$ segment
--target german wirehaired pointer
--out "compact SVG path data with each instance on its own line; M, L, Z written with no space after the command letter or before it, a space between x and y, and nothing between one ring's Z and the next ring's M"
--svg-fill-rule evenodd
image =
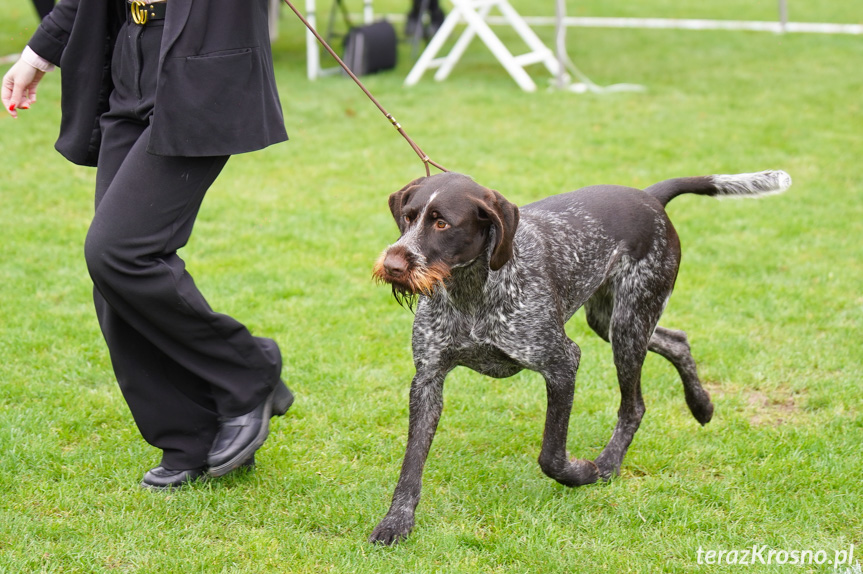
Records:
M373 271L376 279L391 284L397 300L413 305L418 296L412 342L416 372L411 385L407 450L390 509L371 535L370 541L390 545L409 535L420 496L422 472L441 413L444 378L456 366L465 366L490 377L505 378L529 368L545 378L548 405L539 463L543 473L567 486L584 485L616 475L645 411L640 385L641 369L648 350L660 354L675 366L682 380L685 398L693 417L703 425L710 421L714 406L699 380L685 333L657 326L676 280L681 254L679 238L663 207L672 199L686 193L714 196L760 196L785 191L792 179L783 171L670 179L643 190L620 186L598 185L555 196L518 208L496 191L485 188L464 175L444 173L416 180L389 197L389 205L402 236L382 254ZM621 395L617 424L606 447L594 461L568 458L566 440L581 349L565 333L564 324L584 305L588 325L612 347Z

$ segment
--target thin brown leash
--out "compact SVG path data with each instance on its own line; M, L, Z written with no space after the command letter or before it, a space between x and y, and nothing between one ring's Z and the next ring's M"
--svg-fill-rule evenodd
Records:
M427 176L430 176L430 171L429 164L444 172L448 171L444 167L430 159L422 150L407 134L396 119L389 113L384 108L336 53L308 21L289 0L283 0L329 53L392 124L420 158L424 164Z

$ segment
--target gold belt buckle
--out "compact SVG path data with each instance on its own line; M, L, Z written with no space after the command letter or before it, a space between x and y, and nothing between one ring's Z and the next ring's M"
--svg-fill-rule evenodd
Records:
M147 4L144 0L133 0L130 6L132 19L135 24L144 25L147 23L149 15Z

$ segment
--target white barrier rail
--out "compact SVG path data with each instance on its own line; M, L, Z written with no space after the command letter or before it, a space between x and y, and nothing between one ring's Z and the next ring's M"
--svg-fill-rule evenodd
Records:
M730 30L761 31L777 33L801 33L844 34L863 35L863 24L814 23L767 21L747 21L725 20L691 19L591 17L566 17L563 24L568 27L669 29L702 30ZM524 21L529 25L544 26L553 26L558 23L554 17L523 16ZM487 22L494 25L506 24L502 18L489 16Z

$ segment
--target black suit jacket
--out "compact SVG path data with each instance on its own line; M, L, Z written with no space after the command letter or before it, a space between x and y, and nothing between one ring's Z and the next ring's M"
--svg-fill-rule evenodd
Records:
M268 33L267 0L168 0L160 57L160 68L148 151L157 155L186 156L230 155L256 150L287 139L281 107L275 83ZM62 122L56 149L70 161L83 165L96 165L101 137L98 118L107 110L107 101L113 86L111 79L111 56L118 31L125 20L125 0L61 0L36 31L28 44L37 54L60 67L62 72Z

